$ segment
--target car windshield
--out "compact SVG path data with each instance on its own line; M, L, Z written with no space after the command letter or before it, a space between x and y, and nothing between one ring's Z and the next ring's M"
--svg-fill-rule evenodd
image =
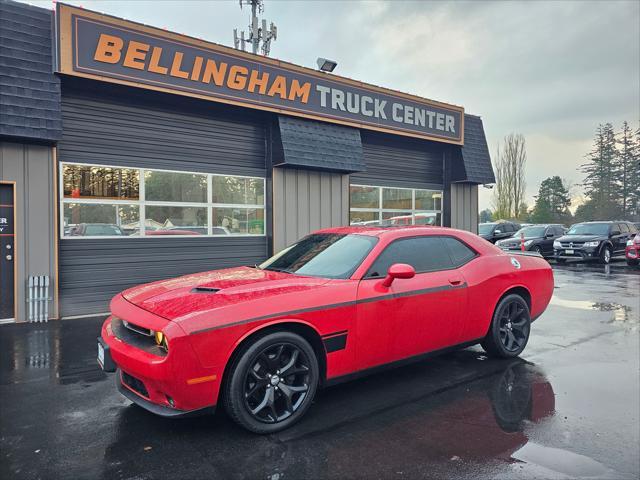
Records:
M577 224L572 226L567 233L567 235L607 235L609 230L609 224L605 223L586 223L584 224Z
M493 230L495 228L495 224L480 224L479 227L479 234L490 234Z
M539 237L543 237L545 233L546 227L533 226L531 227L527 227L523 228L516 232L515 237L518 237L522 235L527 238Z
M378 238L369 236L352 234L350 235L326 233L328 234L313 234L306 237L272 257L260 265L260 269L286 272L308 276L332 278L349 278L376 244Z

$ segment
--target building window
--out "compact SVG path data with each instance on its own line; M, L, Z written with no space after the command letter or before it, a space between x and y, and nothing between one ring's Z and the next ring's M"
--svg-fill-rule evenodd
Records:
M378 224L385 225L442 225L442 191L436 190L383 187L379 186L350 185L350 225L359 225Z
M184 236L265 235L265 178L241 177L200 173L61 163L61 212L62 238L107 237Z

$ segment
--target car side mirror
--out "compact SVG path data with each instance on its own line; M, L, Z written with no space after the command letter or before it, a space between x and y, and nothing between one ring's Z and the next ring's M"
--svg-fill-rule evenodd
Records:
M499 229L497 229L493 232L496 234L499 234L503 232Z
M547 233L545 236L545 238L553 238L555 235L552 233Z
M409 279L414 277L416 273L414 268L411 265L399 263L397 263L390 266L387 272L387 275L381 284L386 287L390 287L395 279Z

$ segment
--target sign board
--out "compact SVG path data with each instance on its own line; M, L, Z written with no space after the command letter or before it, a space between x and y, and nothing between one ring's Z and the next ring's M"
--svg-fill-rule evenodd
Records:
M463 145L464 111L462 107L433 101L306 68L269 58L251 54L208 42L58 3L57 10L57 70L61 73L155 90L334 123L456 144Z

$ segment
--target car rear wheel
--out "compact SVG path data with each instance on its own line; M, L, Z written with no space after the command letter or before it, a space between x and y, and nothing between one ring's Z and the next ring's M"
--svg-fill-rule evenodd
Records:
M271 433L287 428L301 418L310 406L316 391L319 377L318 361L312 348L306 340L297 334L281 331L266 335L243 347L233 361L225 387L224 402L226 410L232 419L245 428L253 432L263 434Z
M505 297L498 303L488 332L481 344L484 350L491 356L505 358L510 358L518 356L524 349L528 341L530 330L530 314L528 306L525 300L520 296L516 294L510 294Z
M612 254L611 251L611 247L607 246L604 246L601 251L600 256L600 263L605 264L605 265L610 263Z

